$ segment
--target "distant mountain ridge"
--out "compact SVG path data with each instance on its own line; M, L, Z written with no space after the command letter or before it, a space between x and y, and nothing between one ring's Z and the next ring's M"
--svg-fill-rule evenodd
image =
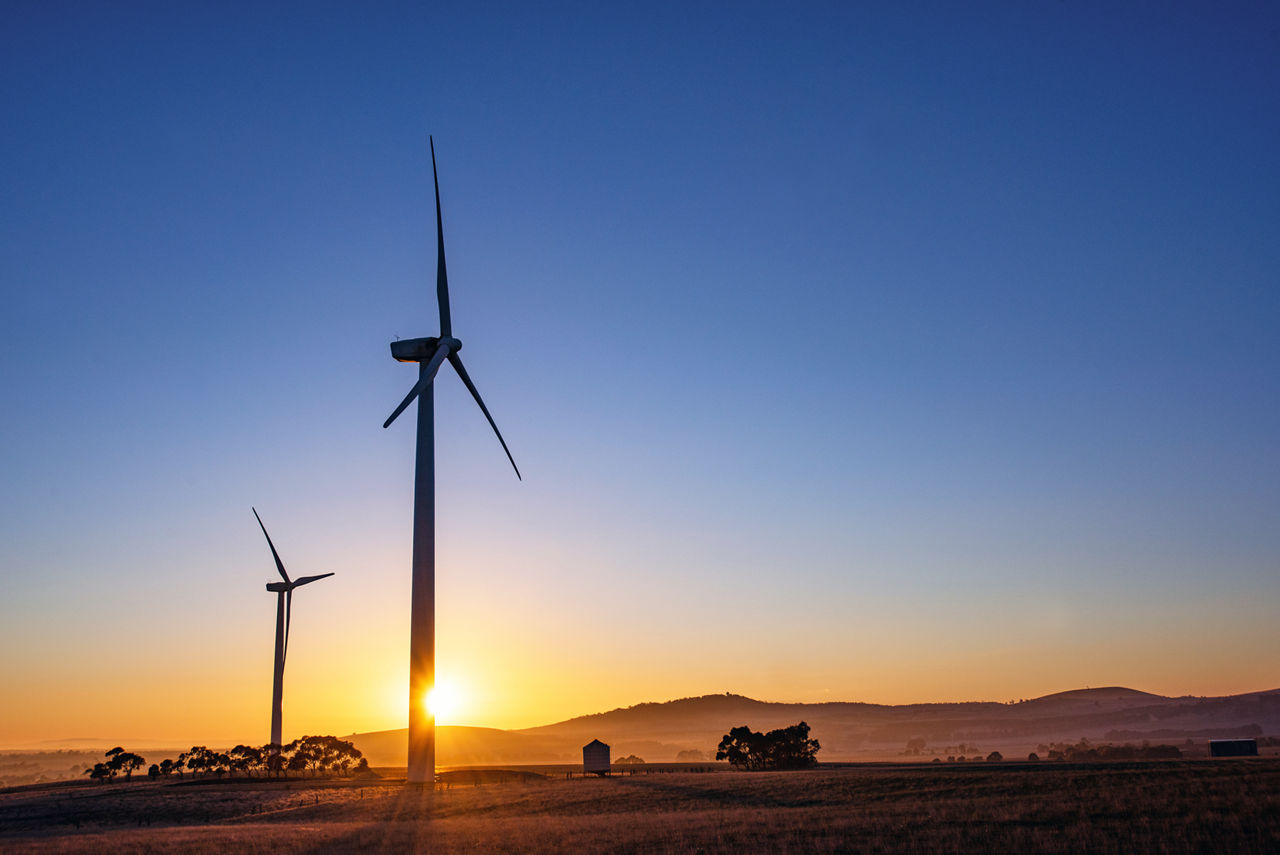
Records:
M1044 744L1088 739L1094 742L1191 741L1200 747L1210 737L1280 735L1280 689L1220 697L1167 697L1118 686L1070 690L1014 703L983 701L884 705L856 702L789 703L762 701L729 693L643 703L536 727L508 731L483 728L439 727L438 761L443 765L478 765L580 762L582 745L597 738L613 746L614 757L633 753L651 762L674 760L681 751L700 751L709 760L721 736L734 726L745 724L756 730L768 730L805 720L823 747L818 757L824 761L903 760L908 740L924 740L926 746L913 758L982 753L997 749L1008 756L1022 756ZM405 730L349 735L375 765L404 765Z

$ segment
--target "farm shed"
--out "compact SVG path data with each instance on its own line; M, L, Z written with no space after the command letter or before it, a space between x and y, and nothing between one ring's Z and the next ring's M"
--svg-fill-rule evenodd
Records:
M1258 756L1257 739L1242 739L1218 739L1209 741L1210 757L1251 756Z
M611 771L610 746L597 739L593 740L583 747L583 759L584 773L607 774Z

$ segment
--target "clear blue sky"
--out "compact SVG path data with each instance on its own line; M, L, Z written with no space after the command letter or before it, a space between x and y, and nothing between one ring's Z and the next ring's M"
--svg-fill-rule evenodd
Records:
M443 374L437 391L441 666L472 694L467 723L524 726L634 702L726 690L779 700L1006 699L1091 684L1210 695L1279 686L1280 514L1280 8L1273 4L471 4L101 4L19 2L7 5L0 33L0 393L0 683L30 703L0 711L0 743L101 733L233 738L266 724L274 598L261 589L273 570L248 507L257 505L292 570L338 574L298 594L286 692L286 725L340 732L402 725L393 688L405 681L413 419L379 427L416 376L388 356L390 339L436 334L428 132L436 137L456 330L469 367L527 479L520 484L457 378ZM103 700L118 690L139 701L116 713Z

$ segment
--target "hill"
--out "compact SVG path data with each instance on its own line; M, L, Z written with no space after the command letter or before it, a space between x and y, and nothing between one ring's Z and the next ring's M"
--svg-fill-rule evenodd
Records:
M1008 756L1023 756L1051 742L1140 742L1191 743L1199 751L1211 737L1280 735L1280 689L1223 697L1165 697L1120 686L1066 691L1015 703L983 702L889 705L850 702L798 703L767 702L732 694L710 695L626 707L538 727L510 731L464 727L440 727L438 757L440 765L471 765L578 762L582 745L596 737L612 745L614 757L632 753L651 761L671 761L681 751L698 750L710 759L721 736L731 727L745 723L756 730L767 730L806 720L823 746L820 756L824 761L902 760L908 740L925 740L918 757L984 754L996 749ZM404 764L405 730L349 735L376 766Z

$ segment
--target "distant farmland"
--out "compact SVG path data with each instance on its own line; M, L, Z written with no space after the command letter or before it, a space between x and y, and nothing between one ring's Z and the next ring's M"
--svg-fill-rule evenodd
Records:
M392 851L557 853L574 850L647 853L764 851L921 853L928 852L1158 853L1280 852L1280 760L1255 760L1092 764L1006 763L828 767L791 773L669 772L599 779L492 772L477 782L453 772L450 787L431 792L387 781L357 782L243 780L93 785L79 783L0 790L0 851L11 852L249 852Z

